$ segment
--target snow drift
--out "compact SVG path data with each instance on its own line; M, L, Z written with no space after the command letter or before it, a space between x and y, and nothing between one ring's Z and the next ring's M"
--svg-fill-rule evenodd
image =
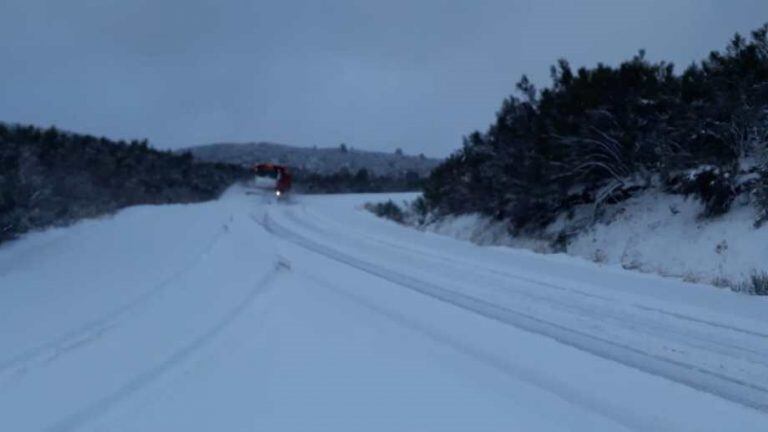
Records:
M696 200L654 191L647 191L624 202L605 206L603 216L594 224L589 223L594 208L590 205L581 206L569 215L562 215L539 234L511 235L506 225L481 215L448 216L424 225L423 229L484 245L501 245L523 248L543 253L562 252L602 264L620 266L627 269L679 278L692 282L701 282L741 290L751 288L745 284L753 275L768 272L768 227L755 228L755 208L743 202L736 204L728 214L712 219L701 219L702 204ZM557 245L557 240L561 233L572 233L565 244Z

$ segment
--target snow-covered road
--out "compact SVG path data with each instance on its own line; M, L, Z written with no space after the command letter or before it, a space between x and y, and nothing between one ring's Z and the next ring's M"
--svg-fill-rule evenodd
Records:
M0 248L0 431L128 430L133 431L201 430L326 430L503 431L514 430L767 430L768 424L768 303L763 299L595 265L564 256L544 256L510 249L482 247L402 227L361 210L361 203L385 197L358 195L296 197L292 203L276 205L267 199L233 190L217 202L185 206L134 207L109 218L36 234Z

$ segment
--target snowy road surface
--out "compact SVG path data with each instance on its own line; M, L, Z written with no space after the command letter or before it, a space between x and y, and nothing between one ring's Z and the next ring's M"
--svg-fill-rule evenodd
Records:
M257 431L415 431L608 430L766 431L768 423L768 303L763 299L595 265L564 256L544 256L510 249L482 247L402 227L361 211L361 203L385 197L357 195L296 197L293 203L276 205L265 198L234 190L217 202L184 206L144 206L127 209L112 217L39 233L0 247L0 431Z

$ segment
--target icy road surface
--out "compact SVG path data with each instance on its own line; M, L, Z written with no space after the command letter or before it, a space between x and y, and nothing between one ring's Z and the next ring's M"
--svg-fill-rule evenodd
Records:
M297 196L291 204L280 204L235 190L216 202L184 206L145 206L126 209L115 216L36 234L0 247L0 431L466 431L561 430L768 431L768 301L710 288L607 268L563 256L545 256L503 248L486 248L402 227L360 210L363 202L387 198L382 195Z

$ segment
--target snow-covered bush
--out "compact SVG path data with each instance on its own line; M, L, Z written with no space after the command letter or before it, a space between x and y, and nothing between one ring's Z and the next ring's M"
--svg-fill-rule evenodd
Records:
M755 185L754 192L755 202L757 209L757 216L755 224L757 228L761 227L768 219L768 167L766 167L760 172L760 177Z
M768 273L764 271L756 272L758 271L752 273L750 277L747 281L743 282L736 287L736 290L742 292L755 295L768 296Z
M730 209L732 203L736 196L736 191L734 183L734 176L729 172L717 166L705 165L694 170L681 177L678 184L674 185L673 190L681 193L687 196L692 196L700 200L704 205L703 217L715 217L727 213Z
M752 274L751 279L752 293L758 295L768 295L768 273L764 272Z
M379 203L366 203L364 207L369 211L380 217L392 220L398 223L404 223L405 215L402 209L390 199L388 201Z
M410 209L416 218L417 224L421 225L425 223L429 212L429 207L426 200L421 196L420 196L410 203Z

